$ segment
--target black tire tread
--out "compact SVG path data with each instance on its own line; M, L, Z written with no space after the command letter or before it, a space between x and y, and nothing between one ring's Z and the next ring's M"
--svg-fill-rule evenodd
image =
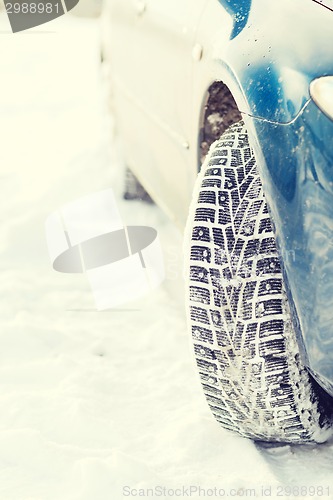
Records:
M247 132L243 122L238 122L227 131L211 147L197 181L187 227L187 240L190 246L185 253L190 256L186 266L188 270L188 314L196 361L207 402L215 418L223 427L255 440L288 442L292 443L323 442L332 434L330 421L325 412L325 405L315 391L310 377L301 360L294 330L273 229L253 151L249 145Z

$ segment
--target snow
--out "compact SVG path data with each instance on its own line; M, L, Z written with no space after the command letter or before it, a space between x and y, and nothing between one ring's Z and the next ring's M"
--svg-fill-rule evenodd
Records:
M99 42L98 21L64 17L32 31L11 35L6 17L3 13L0 22L1 64L0 68L1 204L2 228L0 244L1 261L0 376L0 500L122 500L129 493L145 493L152 498L151 489L158 486L164 487L176 496L176 488L188 487L221 488L229 496L247 496L246 489L254 488L257 497L262 497L262 486L271 487L271 498L276 498L278 485L324 485L322 498L333 498L332 472L333 444L307 447L264 447L228 433L217 425L208 411L193 364L185 320L182 272L182 236L157 207L120 199L122 168L116 154L117 146L111 139L113 126L106 114L105 90L99 69ZM49 214L65 203L109 187L116 193L121 213L127 224L152 226L158 230L164 251L167 277L163 285L151 295L117 309L97 313L87 281L83 275L62 274L51 270L43 226ZM192 490L192 498L202 498L204 493ZM309 489L303 492L302 498L314 498ZM287 498L300 498L296 492Z

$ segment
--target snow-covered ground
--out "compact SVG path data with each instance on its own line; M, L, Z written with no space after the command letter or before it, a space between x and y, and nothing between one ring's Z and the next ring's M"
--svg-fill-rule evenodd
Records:
M333 444L308 447L261 447L220 429L208 411L194 370L185 323L181 261L182 236L157 207L121 200L121 169L111 142L112 123L108 120L98 61L98 22L66 16L36 30L12 35L4 14L0 21L0 139L1 217L0 262L1 273L0 360L0 500L120 500L146 494L146 498L198 498L223 496L287 498L333 498ZM55 273L50 266L44 232L44 223L50 212L81 196L112 187L119 198L119 206L126 223L150 225L158 229L165 256L167 279L157 291L141 300L112 311L97 312L85 276ZM287 487L304 486L292 491ZM190 486L203 489L196 492Z

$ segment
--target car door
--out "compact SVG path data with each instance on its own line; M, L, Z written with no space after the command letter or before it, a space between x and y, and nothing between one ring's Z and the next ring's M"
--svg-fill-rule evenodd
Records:
M154 197L167 209L170 202L179 206L176 211L174 205L172 212L184 210L184 204L188 202L188 193L184 196L188 183L188 166L191 148L197 148L197 144L189 144L191 120L192 74L193 57L200 57L200 53L196 53L195 40L196 29L202 12L207 0L110 0L109 6L110 26L110 52L116 114L121 134L125 140L125 156L128 164Z

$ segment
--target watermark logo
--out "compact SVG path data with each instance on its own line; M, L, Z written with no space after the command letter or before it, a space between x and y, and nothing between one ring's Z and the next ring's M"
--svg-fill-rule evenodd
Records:
M47 23L65 14L74 8L79 2L79 0L12 0L4 0L6 10L13 33L19 32L25 30Z
M154 228L147 226L126 226L123 222L112 190L108 189L84 197L69 203L50 215L46 222L46 235L49 252L53 267L57 271L65 273L85 273L91 288L97 309L101 310L110 309L144 296L159 286L165 278L164 259L157 232Z

